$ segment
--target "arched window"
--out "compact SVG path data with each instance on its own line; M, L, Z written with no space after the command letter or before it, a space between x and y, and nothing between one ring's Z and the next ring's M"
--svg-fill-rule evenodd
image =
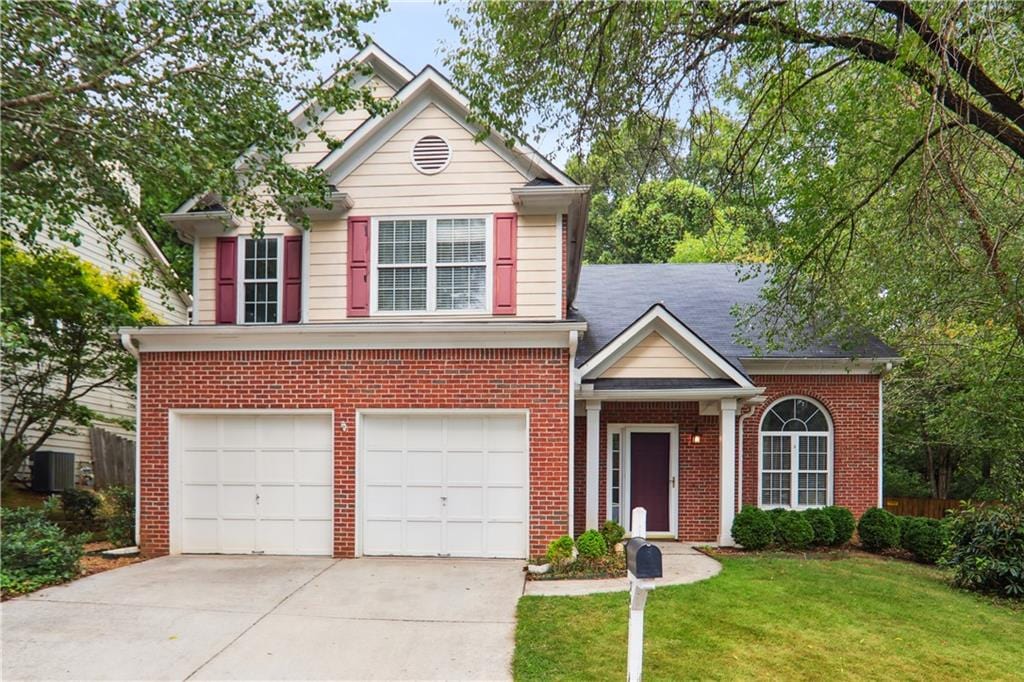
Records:
M832 488L832 423L824 407L809 398L801 397L788 397L775 402L764 413L760 429L759 501L762 507L807 507L826 506L830 503Z

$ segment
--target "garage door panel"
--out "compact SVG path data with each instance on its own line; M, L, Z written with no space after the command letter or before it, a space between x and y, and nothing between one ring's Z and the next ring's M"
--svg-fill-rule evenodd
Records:
M256 452L252 450L232 450L222 450L219 454L219 480L223 482L255 482L257 478L256 467Z
M182 502L182 509L185 517L207 517L215 519L218 515L218 505L219 493L217 484L193 484L185 487Z
M443 453L439 451L428 451L414 450L404 454L404 482L408 485L427 485L440 486L443 482ZM399 473L400 481L403 475Z
M368 520L395 518L401 518L403 495L402 488L398 486L373 486L366 488L363 502L364 512Z
M487 489L486 496L488 516L488 521L518 521L525 517L526 511L524 500L520 488L498 488L492 487Z
M527 433L523 426L523 421L521 417L508 415L491 417L488 424L485 446L488 451L511 451L521 453L527 451Z
M424 416L420 417L409 417L404 420L406 448L427 451L441 452L444 447L443 431L437 428L437 417Z
M523 538L526 532L525 523L519 522L509 523L487 523L487 552L489 556L509 558L518 558L522 556L523 548Z
M403 476L403 462L404 456L402 450L394 451L378 451L368 452L362 464L363 473L368 484L374 485L385 484L401 485Z
M487 484L502 486L526 486L526 473L524 465L525 454L521 452L505 452L495 453L491 452L486 454L487 462Z
M430 521L406 520L404 545L411 554L426 555L436 555L442 552L442 543L441 539L442 525L440 521Z
M185 552L312 554L330 555L333 548L333 500L332 423L329 416L276 414L182 415L181 442L194 444L180 450L177 515L180 531L180 548Z
M442 511L442 499L443 492L440 486L410 486L405 489L404 499L405 503L404 516L411 519L435 519L440 520ZM401 489L398 494L401 495Z
M216 450L187 450L183 451L182 476L184 481L199 483L217 481L217 471L218 455Z
M259 418L248 415L234 415L229 418L220 418L221 432L221 444L241 448L254 448L260 444L261 424L266 425L273 423L280 424L280 422L272 417L266 416Z
M365 533L364 546L364 552L368 554L397 554L402 553L403 545L403 534L404 522L400 520L373 520L367 519L364 524Z
M450 452L457 451L479 452L484 442L484 428L485 420L481 417L461 417L444 419L447 427L446 449Z
M473 452L448 452L447 457L447 481L449 485L456 485L465 484L479 486L483 484L485 459L479 449Z
M404 427L404 420L400 417L389 417L381 415L376 415L372 418L376 428L365 430L363 435L366 451L383 450L401 451L405 448Z
M301 486L295 501L297 517L301 519L316 518L324 518L329 520L332 516L332 498L330 486Z
M295 453L295 477L298 482L323 482L331 480L332 470L332 452L328 449L322 450L301 450Z
M484 525L478 521L468 523L450 520L446 527L447 535L447 552L453 556L485 556L484 533Z
M484 516L484 490L478 487L467 488L453 487L449 486L447 490L446 517L449 521L466 520L481 521Z

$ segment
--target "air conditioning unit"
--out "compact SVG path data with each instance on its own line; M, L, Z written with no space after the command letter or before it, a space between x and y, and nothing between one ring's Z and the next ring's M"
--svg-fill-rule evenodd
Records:
M37 451L31 455L31 489L38 492L58 492L75 487L75 454L70 452L46 451Z

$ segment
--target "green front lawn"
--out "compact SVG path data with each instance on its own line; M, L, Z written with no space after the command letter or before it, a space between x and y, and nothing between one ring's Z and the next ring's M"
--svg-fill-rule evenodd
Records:
M646 614L645 679L978 679L1024 679L1024 610L954 590L937 569L897 561L858 557L807 559L780 556L722 557L724 568L720 576L695 584L656 589L649 599ZM525 597L520 600L513 669L516 679L625 679L628 597L623 593L580 597Z

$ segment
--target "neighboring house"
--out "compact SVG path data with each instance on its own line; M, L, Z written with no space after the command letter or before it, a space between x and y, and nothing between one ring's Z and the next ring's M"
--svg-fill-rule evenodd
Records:
M113 244L110 240L111 233L98 231L92 218L83 216L74 221L80 243L75 244L44 235L38 239L50 247L66 249L105 272L133 276L140 282L140 294L147 308L166 325L188 325L191 298L179 284L168 261L156 243L143 227L138 226L134 232L122 231ZM74 433L52 434L41 449L75 453L76 483L92 485L93 459L88 427L74 427ZM110 387L100 387L91 391L78 401L109 419L134 422L136 418L136 401L132 392ZM95 426L134 439L134 433L114 422L100 421ZM137 202L139 189L132 183L128 187ZM33 438L37 432L30 431L26 437Z
M733 340L732 304L756 300L758 284L738 281L732 266L581 266L589 192L531 149L492 138L476 143L465 99L432 67L414 75L373 45L355 58L372 66L375 89L398 104L385 118L323 112L326 126L345 143L333 152L311 136L293 161L322 169L335 189L332 209L310 212L314 227L306 233L285 222L268 226L262 240L209 196L191 200L167 218L196 249L194 325L122 330L141 355L141 542L144 552L517 557L540 554L554 537L614 518L626 523L630 506L646 506L651 534L728 545L731 521L741 502L769 506L847 505L857 513L880 503L881 374L895 353L875 339L852 352L825 346L755 359Z

